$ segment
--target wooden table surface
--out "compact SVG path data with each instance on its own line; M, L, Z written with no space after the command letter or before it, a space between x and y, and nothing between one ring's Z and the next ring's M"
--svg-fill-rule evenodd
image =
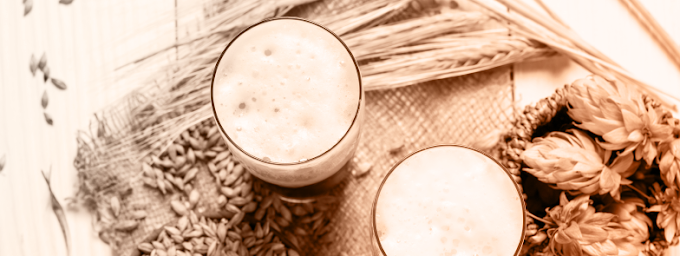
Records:
M140 81L121 81L117 68L152 51L166 47L187 34L180 28L198 25L191 13L201 12L201 3L208 1L170 0L123 1L117 0L76 0L70 5L60 5L57 0L33 0L33 10L25 17L23 3L18 0L2 0L0 4L0 156L6 155L6 166L0 174L0 255L67 255L58 222L51 210L48 191L40 172L52 170L53 188L58 199L63 205L75 192L76 171L72 164L76 149L76 131L87 129L95 111L107 106L133 88ZM573 0L569 1L543 0L586 40L629 70L651 84L680 98L680 72L617 0ZM526 105L551 94L555 88L585 75L585 71L560 56L546 61L516 64L514 73L516 98L519 105ZM108 247L100 241L92 228L90 215L86 211L75 209L67 212L72 240L72 255L110 255ZM643 0L644 4L673 38L680 43L680 1L668 0ZM69 88L63 91L44 81L40 72L34 77L29 70L31 54L38 60L45 53L51 76L64 81ZM45 91L50 101L45 111L39 104ZM55 122L52 126L46 124L42 112L48 112ZM176 26L174 17L182 17L180 26ZM674 249L670 255L680 254Z

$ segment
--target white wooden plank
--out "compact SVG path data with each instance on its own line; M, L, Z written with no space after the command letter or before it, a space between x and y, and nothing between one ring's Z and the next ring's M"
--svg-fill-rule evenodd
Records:
M9 70L8 65L12 65L8 57L0 58L0 104L2 113L0 113L0 154L6 154L7 163L4 169L0 175L0 204L5 206L0 212L0 223L5 231L0 232L0 254L5 255L19 255L20 250L18 233L13 231L18 230L19 226L18 219L16 215L18 211L14 203L15 193L11 188L10 173L19 165L14 161L16 153L9 151L9 131L8 123L10 112L7 102L10 94L15 92L9 89L9 84L13 82L9 77ZM0 35L6 35L13 34L16 27L13 12L19 11L19 6L15 3L6 2L0 2ZM11 50L9 40L0 40L0 55L5 56Z
M116 97L124 94L135 84L115 84L115 68L130 60L165 45L157 43L170 41L161 37L174 37L174 26L160 24L174 18L167 13L174 13L174 2L166 0L140 1L76 1L70 6L59 5L57 1L35 0L33 11L24 18L22 1L0 1L0 69L0 154L7 152L8 165L0 175L0 230L0 255L66 255L61 229L51 209L46 185L40 174L41 169L47 170L52 165L52 181L57 198L65 205L65 199L75 192L76 173L72 164L76 148L75 136L78 129L86 129L93 112L109 104ZM98 239L92 228L89 213L67 211L73 242L73 255L108 255L110 249ZM52 75L66 82L69 88L65 91L61 91L31 75L28 70L29 57L32 52L38 59L43 52L47 52L48 62ZM47 109L56 123L51 127L46 125L42 117L42 109L39 105L40 97L45 89L48 93L50 102Z
M651 85L680 98L680 72L638 23L617 0L590 1L584 0L569 1L543 0L547 5L583 38L592 45L613 59L630 72ZM581 77L585 72L574 64L565 64L563 59L559 59L534 63L522 63L515 65L515 82L517 89L518 97L522 99L522 104L527 104L547 96L545 92L551 92L557 87L571 82L577 77ZM641 1L656 16L667 31L673 38L680 38L680 27L676 17L674 23L672 16L680 10L680 5L675 1ZM546 89L538 90L533 90L540 87Z

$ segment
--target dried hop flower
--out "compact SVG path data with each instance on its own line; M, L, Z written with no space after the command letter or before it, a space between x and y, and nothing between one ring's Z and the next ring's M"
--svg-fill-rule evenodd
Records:
M604 211L613 213L618 217L618 221L622 227L631 232L631 236L628 237L629 241L641 244L648 240L649 236L649 229L653 224L650 218L645 214L646 213L639 211L645 207L645 203L642 199L635 197L627 197L618 202L611 204L604 209Z
M544 220L550 240L547 250L553 254L560 256L583 255L639 255L642 244L628 239L631 235L630 231L622 227L620 223L614 221L615 214L604 212L597 212L593 206L591 201L587 195L580 195L569 202L564 193L561 194L559 205L547 210L547 215Z
M650 212L658 212L656 223L660 228L664 229L665 240L671 244L675 237L679 235L680 229L680 199L678 191L672 188L661 189L659 184L655 183L653 186L652 193L657 201L657 205L653 205L647 210Z
M669 187L676 189L680 189L680 139L673 139L667 143L663 143L661 148L662 154L659 162L659 166L661 177L665 184Z
M662 123L660 109L647 109L640 93L620 82L610 82L598 76L592 76L577 80L567 87L565 96L569 104L568 114L576 122L578 127L589 131L602 137L604 141L598 143L607 150L624 150L622 156L634 152L636 160L644 159L649 166L658 154L656 143L666 139L671 135L672 129L668 124Z
M521 155L523 161L529 168L523 169L536 177L543 183L552 184L557 188L563 190L568 190L589 195L610 193L614 198L618 198L620 185L630 183L626 178L633 174L640 163L635 161L631 154L617 156L611 165L607 165L612 154L610 150L604 150L585 132L575 129L571 129L566 132L552 132L543 138L536 138L533 142Z

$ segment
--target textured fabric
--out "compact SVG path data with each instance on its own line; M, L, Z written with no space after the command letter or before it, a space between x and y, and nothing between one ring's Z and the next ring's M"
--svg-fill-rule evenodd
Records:
M366 102L367 118L363 124L361 141L355 157L355 162L367 162L372 164L372 170L363 177L351 177L332 192L341 198L337 213L331 221L336 237L335 242L324 248L315 248L315 255L339 255L343 252L349 255L370 255L371 208L377 190L385 174L398 162L416 150L439 144L450 144L471 145L478 139L496 129L503 130L509 128L513 108L512 99L512 86L509 68L500 68L489 71L392 90L371 92L367 93ZM390 150L403 144L403 148L394 154Z

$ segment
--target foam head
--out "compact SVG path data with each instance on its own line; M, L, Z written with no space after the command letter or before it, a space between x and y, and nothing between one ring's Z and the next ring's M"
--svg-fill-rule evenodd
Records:
M218 65L213 86L213 100L216 116L228 137L245 152L258 158L279 163L293 163L319 156L330 149L345 135L357 114L361 92L358 72L351 55L345 46L332 34L320 26L298 19L278 19L264 22L247 30L234 40L225 52Z
M515 255L524 235L524 211L522 200L514 182L505 171L492 159L474 150L455 146L438 146L421 151L404 160L390 173L380 190L375 208L375 225L378 238L385 253L390 256L405 255L417 255L506 256Z

